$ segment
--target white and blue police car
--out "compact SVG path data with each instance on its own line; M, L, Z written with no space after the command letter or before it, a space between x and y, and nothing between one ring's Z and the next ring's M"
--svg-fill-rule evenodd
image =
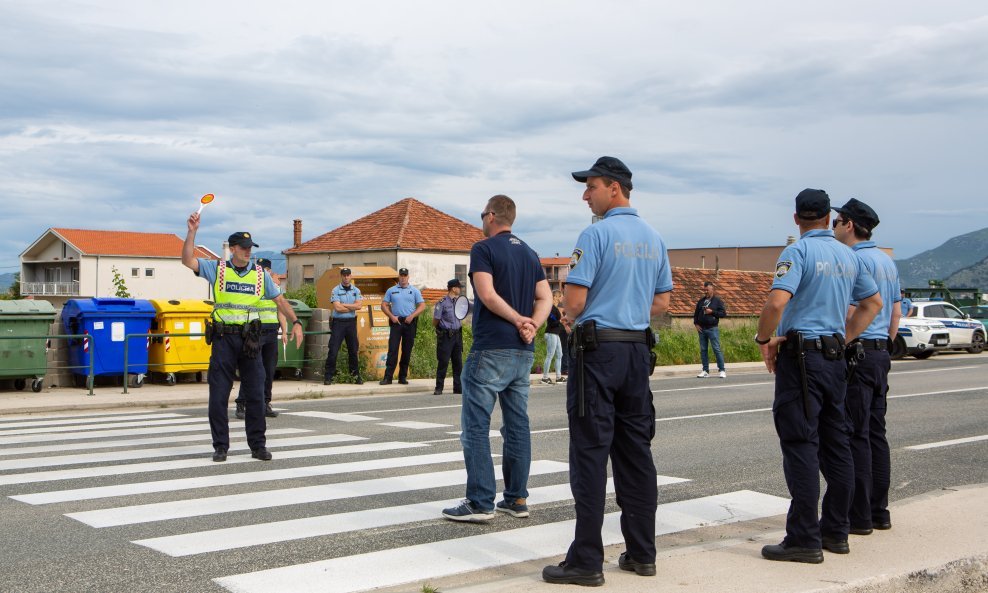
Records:
M985 346L985 326L978 321L972 319L953 305L941 300L914 300L911 310L907 316L900 319L898 334L892 353L893 358L900 358L908 354L921 359L930 358L936 351L948 349L962 349L973 354L981 353Z

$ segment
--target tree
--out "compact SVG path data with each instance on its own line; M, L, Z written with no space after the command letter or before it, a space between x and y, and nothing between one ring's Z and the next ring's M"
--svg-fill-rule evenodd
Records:
M125 283L124 279L115 266L111 266L111 270L113 273L113 283L116 288L115 296L121 298L132 298Z
M12 283L8 288L6 292L0 295L0 299L5 300L18 300L22 298L20 282L20 272L14 274Z

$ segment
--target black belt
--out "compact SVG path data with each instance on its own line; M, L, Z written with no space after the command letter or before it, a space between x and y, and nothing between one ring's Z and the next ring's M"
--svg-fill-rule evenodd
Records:
M871 350L884 351L888 350L888 339L864 339L858 340L863 346L865 350Z
M356 317L348 318L339 318L335 317L331 320L334 322L354 322L356 321Z
M820 351L824 350L823 341L819 338L805 338L803 344L803 351ZM795 342L787 341L781 345L781 350L796 352L798 351L798 346Z
M626 342L647 344L646 334L646 330L627 330L600 328L596 328L596 338L598 342Z
M232 334L241 335L243 332L243 324L233 325L227 324L223 324L219 329L221 334Z

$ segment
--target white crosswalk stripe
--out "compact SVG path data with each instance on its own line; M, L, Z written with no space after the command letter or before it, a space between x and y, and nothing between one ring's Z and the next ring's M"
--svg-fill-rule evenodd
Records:
M87 442L84 446L86 450L145 446L149 445L188 442L204 442L207 448L211 446L211 441L208 436L204 437L200 428L199 434L188 434L175 436L134 439L110 440ZM56 445L45 445L30 447L0 449L0 456L15 456L33 454L72 451L76 451L84 447L76 442ZM280 429L267 429L266 435L271 436L306 433L313 430L294 428L282 428ZM247 437L241 432L232 432L229 437L234 440L243 439Z
M64 426L93 423L95 419L91 418L67 418L63 419L27 420L16 422L8 422L0 424L0 435L4 434L10 428L30 428L46 426ZM187 415L174 413L153 413L149 414L134 414L102 417L98 419L100 422L123 421L152 420L156 419L179 418L187 418Z
M30 435L87 430L108 429L132 427L145 427L197 423L201 424L209 422L206 418L175 418L169 419L135 421L107 422L66 426L26 428L0 431L0 443L6 442L6 438L10 435Z
M96 439L108 439L123 436L152 435L161 434L165 429L158 427L148 427L107 430L94 430L71 433L45 434L37 434L9 437L0 437L0 446L6 446L19 444L44 442L45 443L65 441ZM207 421L198 419L188 419L189 424L178 426L168 426L166 430L170 433L191 432L209 432ZM244 422L241 421L231 421L228 426L231 432L244 428Z

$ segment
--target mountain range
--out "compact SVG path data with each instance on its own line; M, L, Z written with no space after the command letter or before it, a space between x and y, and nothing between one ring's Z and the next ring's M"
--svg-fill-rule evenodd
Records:
M926 287L929 280L944 280L948 287L974 287L988 290L988 227L980 230L951 238L939 246L908 258L896 261L900 276L900 284L904 287Z

